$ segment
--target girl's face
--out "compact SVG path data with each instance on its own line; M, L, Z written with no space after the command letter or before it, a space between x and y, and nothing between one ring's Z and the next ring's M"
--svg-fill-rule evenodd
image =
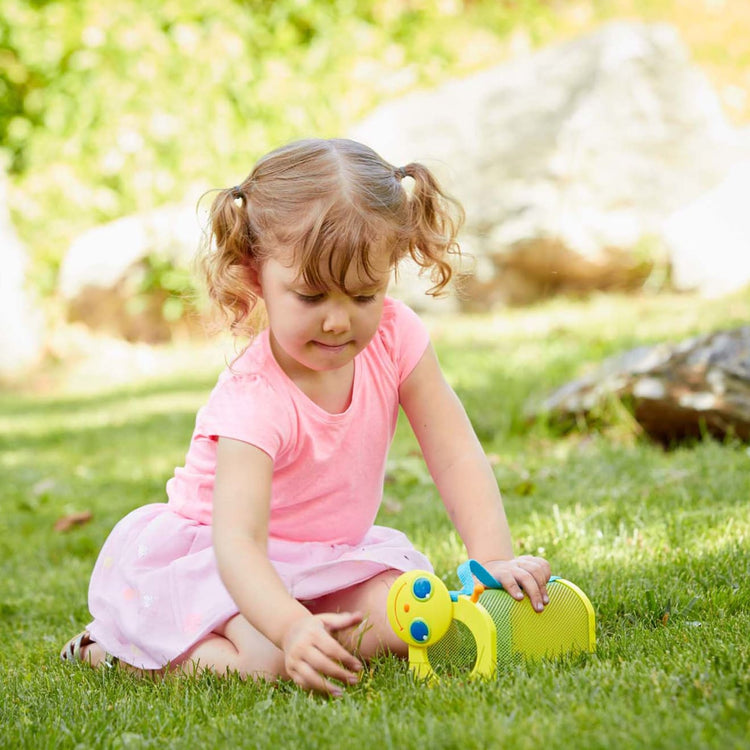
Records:
M311 289L301 276L297 267L273 256L264 262L258 278L259 292L265 303L269 323L272 351L282 369L290 376L335 370L345 366L369 343L378 328L391 270L387 262L373 270L374 280L367 277L360 278L352 264L345 280L347 293L332 283L322 289Z

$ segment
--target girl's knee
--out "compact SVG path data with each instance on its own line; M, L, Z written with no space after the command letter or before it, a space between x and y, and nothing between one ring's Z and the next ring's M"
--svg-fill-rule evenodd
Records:
M263 678L273 680L285 676L284 657L282 652L270 641L252 626L240 615L236 615L188 652L186 656L193 666L202 669L209 669L219 674L239 674L242 678L255 679Z
M378 575L363 585L361 609L367 618L361 627L363 635L358 649L363 659L369 659L385 653L394 654L404 658L408 652L408 647L396 634L391 626L387 613L387 602L388 594L393 583L401 573L396 570L388 570Z

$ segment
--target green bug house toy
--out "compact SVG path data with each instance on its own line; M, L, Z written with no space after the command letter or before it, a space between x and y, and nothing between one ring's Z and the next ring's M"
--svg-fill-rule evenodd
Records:
M452 592L435 574L425 571L408 571L395 580L389 592L387 607L389 620L396 634L409 645L409 666L420 677L434 678L443 673L456 673L488 678L493 677L499 667L520 661L559 657L578 652L593 652L595 648L595 615L589 599L574 583L554 576L546 586L550 601L542 613L534 611L528 598L519 601L510 596L484 567L470 559L457 570L464 589Z

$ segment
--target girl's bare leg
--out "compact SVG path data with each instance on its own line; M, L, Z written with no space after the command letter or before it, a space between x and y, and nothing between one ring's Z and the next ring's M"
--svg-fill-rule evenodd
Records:
M237 614L182 656L172 668L187 672L209 669L219 674L230 672L236 672L245 677L263 678L273 680L286 677L283 652L251 625L247 621L242 615Z
M402 572L395 570L388 570L364 582L340 591L329 594L314 600L305 602L305 606L314 614L340 611L361 612L364 618L363 624L337 633L337 637L344 646L362 659L368 660L377 655L385 653L392 653L405 657L408 651L407 644L397 637L390 625L386 611L386 601L391 585Z
M92 641L87 645L81 647L80 654L80 660L88 664L94 668L97 668L107 663L108 654L104 650L98 643ZM153 677L164 673L164 669L147 670L139 668L118 660L114 661L128 671L139 674ZM68 650L71 642L65 645L65 650Z
M167 667L155 670L144 670L120 661L120 666L131 672L155 677L168 671L179 671L191 673L208 669L222 675L229 673L238 673L243 677L262 677L268 679L286 677L283 654L280 650L238 614L231 618ZM98 643L94 642L81 648L81 660L87 662L94 668L101 666L105 661L107 654Z

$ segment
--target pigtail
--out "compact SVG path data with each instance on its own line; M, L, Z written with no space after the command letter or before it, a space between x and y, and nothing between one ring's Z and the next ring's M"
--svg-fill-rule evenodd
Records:
M252 275L258 266L256 234L252 226L246 188L236 186L230 189L220 190L214 200L209 213L210 233L206 239L199 261L209 296L230 325L230 329L236 334L251 336L255 332L250 318L257 303L257 296L251 286Z
M465 214L461 204L443 191L431 171L422 165L414 162L396 170L396 175L400 177L409 176L415 181L409 200L409 222L411 233L408 246L408 252L411 257L421 268L430 270L430 278L435 284L426 292L434 297L440 295L451 280L453 273L453 268L449 260L450 255L461 257L460 247L457 241L457 235L464 221Z

